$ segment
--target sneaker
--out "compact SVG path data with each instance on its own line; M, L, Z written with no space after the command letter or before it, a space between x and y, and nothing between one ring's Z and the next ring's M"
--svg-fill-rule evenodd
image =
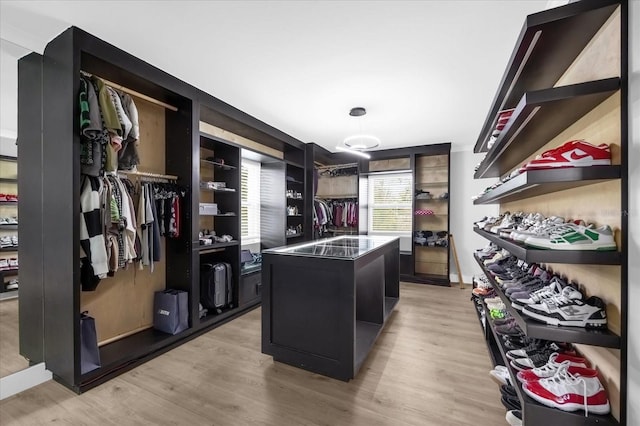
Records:
M544 300L561 294L563 289L562 282L559 278L554 278L551 283L538 290L529 293L527 292L521 292L513 293L511 297L513 307L518 310L522 310L523 306L541 303Z
M12 279L6 286L6 290L14 290L19 288L19 284L17 279Z
M497 365L489 373L492 379L501 385L511 385L511 378L509 374L508 370L505 366Z
M523 391L529 396L538 402L546 406L556 408L565 411L585 410L585 415L592 413L603 415L610 413L610 405L605 391L596 374L577 376L569 372L566 366L562 366L552 377L530 382L525 382L522 386Z
M550 325L563 326L569 326L591 328L606 328L607 320L605 303L599 298L593 295L584 301L577 299L570 299L563 296L559 296L548 300L543 303L534 305L528 305L523 308L522 312L532 318Z
M13 194L5 194L6 201L11 202L18 202L18 196Z
M502 403L507 410L520 410L521 408L521 404L519 399L516 395L516 397L508 395L502 395L501 400Z
M517 397L517 395L515 387L510 385L501 385L500 387L500 391L502 395L512 396L513 397Z
M511 426L522 426L522 414L521 410L511 410L506 413L506 418L505 416L507 423Z
M569 359L558 363L556 354L553 354L550 358L547 364L541 367L517 372L517 379L522 383L539 380L545 378L553 377L559 369L566 366L571 374L578 375L593 375L595 370L573 364Z
M9 270L14 270L19 269L18 260L17 258L10 258L8 262L9 268Z
M4 237L0 237L0 248L6 248L11 247L13 246L11 237L7 236L2 236Z
M497 326L496 325L495 330L497 334L505 336L505 335L512 336L518 336L523 335L523 333L519 326L514 322L512 322L501 326Z
M596 229L575 225L559 228L551 231L548 236L530 236L524 241L527 246L543 249L560 250L583 250L614 251L618 249L614 239L613 233L610 227L606 225Z
M578 167L587 167L597 165L611 165L611 154L609 146L605 144L595 146L583 140L574 140L567 142L558 148L546 152L537 158L525 164L521 169L522 171L559 168Z
M510 361L510 365L515 369L519 371L527 370L535 368L540 368L546 365L552 357L556 362L560 363L564 361L569 361L572 366L587 368L589 363L583 358L571 355L555 352L550 348L544 348L539 352L534 354L527 358L517 358Z
M3 259L0 259L0 271L9 270L9 260L5 258L1 258Z

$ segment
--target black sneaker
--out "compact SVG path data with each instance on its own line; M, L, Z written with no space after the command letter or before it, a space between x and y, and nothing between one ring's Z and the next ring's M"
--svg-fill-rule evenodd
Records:
M542 347L539 351L532 353L529 357L525 358L518 358L511 360L510 365L517 370L521 371L544 366L548 361L550 356L558 351L549 346L550 347Z
M517 399L517 395L515 387L508 385L502 385L501 384L500 389L502 395L516 397Z
M520 400L516 397L504 395L500 398L502 403L508 411L511 410L521 410L521 405Z

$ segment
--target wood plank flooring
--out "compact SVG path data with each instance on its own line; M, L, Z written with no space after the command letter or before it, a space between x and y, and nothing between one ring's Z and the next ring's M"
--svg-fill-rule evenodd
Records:
M103 425L157 424L198 425L339 425L491 426L506 424L498 387L489 378L490 362L477 318L469 298L469 290L402 283L400 302L357 377L348 384L279 363L260 353L260 309L255 310L167 353L84 394L77 395L52 381L0 402L0 425L31 425L55 422L72 425L98 424Z
M0 377L4 377L8 375L22 370L30 366L28 361L19 354L19 335L18 330L19 326L18 311L18 299L14 298L0 301Z

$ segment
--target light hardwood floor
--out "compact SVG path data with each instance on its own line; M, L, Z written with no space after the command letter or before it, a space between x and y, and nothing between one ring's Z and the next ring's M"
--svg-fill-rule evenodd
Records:
M127 425L131 424L222 425L339 425L491 426L506 424L498 387L489 378L490 362L477 318L469 298L469 290L408 284L402 283L400 302L357 377L348 384L279 363L260 353L260 309L255 310L79 396L54 382L49 382L0 402L0 425L33 425L54 422L65 424Z
M19 326L18 313L18 298L14 299L0 300L0 377L4 377L11 374L27 368L29 364L27 360L19 354L19 337L18 330Z

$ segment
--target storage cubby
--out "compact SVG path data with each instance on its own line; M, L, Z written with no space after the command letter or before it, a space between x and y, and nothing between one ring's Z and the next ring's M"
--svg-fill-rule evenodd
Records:
M286 162L286 192L285 190L286 202L285 210L287 220L285 234L287 240L287 244L292 244L300 242L305 236L304 222L305 212L304 196L305 180L305 171L303 166Z
M626 2L598 1L580 1L532 15L527 19L476 145L476 152L487 152L474 177L505 176L537 156L573 140L584 140L594 145L608 144L611 152L611 165L526 171L487 191L473 203L478 204L500 203L500 213L523 211L575 220L581 219L596 226L609 225L613 231L618 250L606 252L583 250L539 250L476 228L475 232L519 258L529 262L542 264L567 280L578 284L585 297L598 296L606 303L607 330L593 330L576 327L556 327L532 320L512 308L510 302L480 261L481 267L521 329L528 337L573 343L579 353L591 362L607 392L612 412L605 416L584 416L584 412L569 413L538 404L518 389L518 396L523 404L523 423L555 425L626 424L626 343L627 247L627 142L626 71ZM498 111L509 107L516 108L491 149L486 146ZM489 353L495 353L492 344L488 339ZM561 33L560 39L550 36ZM506 350L500 348L503 359Z
M17 295L18 289L18 240L18 181L17 158L12 156L0 155L0 238L3 242L0 245L0 261L3 265L0 269L0 293L9 293L13 295Z

